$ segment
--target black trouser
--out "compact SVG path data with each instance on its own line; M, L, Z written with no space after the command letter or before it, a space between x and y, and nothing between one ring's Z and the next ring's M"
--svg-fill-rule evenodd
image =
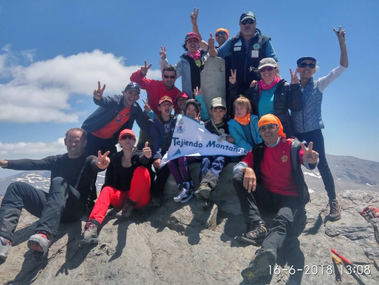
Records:
M152 196L162 198L165 185L165 184L170 174L169 167L168 169L168 164L165 165L157 170L156 171L155 178L153 182L152 181L151 194Z
M329 199L332 200L336 199L335 187L334 180L326 159L324 140L323 135L321 129L320 129L305 133L298 133L294 135L301 141L305 140L309 143L311 140L313 143L313 149L319 153L319 158L318 169L322 178L324 185L328 195Z
M243 187L243 176L241 172L233 177L233 183L240 201L241 209L247 223L248 230L254 229L258 222L262 220L259 208L269 211L275 212L276 214L268 231L268 234L262 244L262 249L272 249L276 250L281 247L287 235L287 233L293 224L295 215L297 213L299 206L299 202L297 197L280 195L270 192L262 186L258 185L255 191L250 193Z
M35 216L40 217L35 231L45 231L54 236L57 234L59 226L61 220L66 222L78 220L84 213L84 206L80 198L80 192L70 185L62 177L55 177L51 182L49 193L43 191L35 188L27 183L17 182L10 184L3 199L0 211L0 235L12 241L14 237L14 233L17 226L20 215L23 208Z

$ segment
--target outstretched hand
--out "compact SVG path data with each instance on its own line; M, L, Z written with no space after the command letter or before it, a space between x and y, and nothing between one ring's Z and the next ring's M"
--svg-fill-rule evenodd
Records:
M146 76L146 75L148 71L152 65L152 64L147 65L147 63L148 62L144 61L144 66L141 67L141 72L142 76Z
M93 95L96 100L100 100L102 97L104 91L106 87L105 83L101 89L101 84L99 80L98 82L98 88L93 91Z
M304 153L303 156L303 161L309 164L316 164L318 160L319 156L318 152L314 151L313 148L313 142L309 142L308 147L308 149L303 142L301 145L301 147Z
M160 53L159 52L161 59L161 60L165 60L166 58L166 47L165 46L161 46Z
M7 167L8 165L8 161L6 160L4 160L0 158L0 167Z
M147 141L146 140L144 148L142 150L143 153L146 158L150 159L152 156L152 152L150 147L149 146L149 142Z
M298 76L297 78L298 71L298 67L295 71L295 72L294 74L291 68L290 68L291 84L298 84L300 82Z
M190 15L190 17L192 25L196 25L197 23L197 19L199 10L198 8L194 8L193 12Z
M235 69L231 69L230 71L231 75L229 77L229 83L231 84L235 84L237 81L236 72L238 71Z
M98 152L97 163L97 167L103 170L107 168L110 162L110 158L108 156L110 152L111 151L106 151L102 156L100 149Z
M210 50L215 48L215 40L212 33L210 33L210 36L208 40L208 49L210 49Z
M337 31L336 27L335 29L334 27L333 30L336 34L339 41L340 42L345 42L345 37L346 33L344 29L343 31L341 26L339 26Z

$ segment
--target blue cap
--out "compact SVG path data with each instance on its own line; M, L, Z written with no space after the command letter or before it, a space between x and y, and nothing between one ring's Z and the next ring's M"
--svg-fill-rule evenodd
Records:
M138 84L134 82L131 82L126 86L124 91L131 90L136 90L139 94L140 92L140 88L139 84Z

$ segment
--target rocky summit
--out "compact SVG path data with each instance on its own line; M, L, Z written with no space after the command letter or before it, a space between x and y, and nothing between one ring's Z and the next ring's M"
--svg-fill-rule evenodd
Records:
M235 238L245 231L245 226L238 201L230 180L230 175L223 175L213 195L214 204L205 209L199 205L195 198L186 204L175 203L172 198L178 193L171 176L166 185L164 202L160 208L148 208L133 212L129 221L117 222L113 209L109 211L99 235L99 243L95 245L79 246L80 236L85 221L70 224L63 224L47 256L43 257L35 254L28 250L26 241L33 232L36 218L24 211L17 229L16 238L5 263L0 266L0 282L4 284L132 284L245 284L240 273L249 263L258 247L239 243ZM366 190L341 190L337 193L342 209L342 217L339 221L333 222L326 220L329 210L326 192L322 189L311 188L311 202L306 206L307 217L305 228L298 238L294 237L288 239L279 253L278 266L272 269L273 276L269 284L379 284L379 219L366 220L358 213L370 205L379 207L379 196L377 192ZM354 270L339 264L334 265L331 256L331 247L355 264ZM230 173L232 165L228 164L226 173Z

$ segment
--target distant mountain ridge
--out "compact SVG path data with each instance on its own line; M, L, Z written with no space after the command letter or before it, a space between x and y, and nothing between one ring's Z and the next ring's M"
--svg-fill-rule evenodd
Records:
M348 156L327 155L327 159L334 177L337 191L350 190L369 190L379 192L379 162L370 161ZM12 182L19 181L28 183L40 189L48 190L50 181L50 171L24 171L14 175L2 178L0 178L0 196L3 196L8 185ZM307 183L310 189L323 189L323 182L317 170L311 171L304 169L304 171ZM102 185L104 180L105 172L102 172L98 174L97 186L99 190Z

